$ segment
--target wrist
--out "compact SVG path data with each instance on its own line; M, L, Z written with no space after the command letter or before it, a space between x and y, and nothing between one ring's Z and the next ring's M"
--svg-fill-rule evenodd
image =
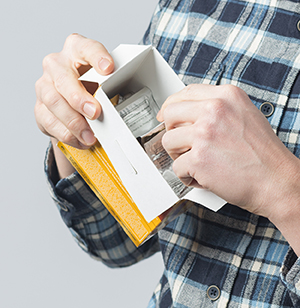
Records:
M300 257L300 235L299 237L300 229L300 160L290 153L291 157L286 164L281 164L276 173L278 174L274 183L272 192L273 192L269 202L267 218L277 227L293 249L296 254Z
M53 151L57 167L58 173L60 179L65 178L74 173L75 171L74 167L71 164L65 156L57 146L57 144L58 140L52 137L51 138L51 142L53 147Z

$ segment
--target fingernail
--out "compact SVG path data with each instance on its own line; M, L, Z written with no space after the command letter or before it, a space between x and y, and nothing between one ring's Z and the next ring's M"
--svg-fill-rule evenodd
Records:
M79 141L78 140L80 148L84 150L88 149L91 147L89 146L88 146Z
M104 58L102 58L99 62L99 66L100 70L105 71L106 71L106 70L111 64L111 63L108 59Z
M85 103L83 107L83 110L86 115L90 118L93 118L94 114L95 116L96 109L95 105L91 103L87 102L89 103Z
M84 130L81 135L83 139L87 145L91 145L95 143L96 139L92 131L90 130Z

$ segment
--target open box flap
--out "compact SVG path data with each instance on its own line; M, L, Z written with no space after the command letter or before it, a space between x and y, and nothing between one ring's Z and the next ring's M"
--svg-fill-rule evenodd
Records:
M194 188L186 194L182 199L185 199L193 201L197 203L199 203L214 211L218 211L226 202L221 198L214 194L208 190L199 188Z
M110 53L114 61L114 72L109 75L103 76L96 72L95 68L92 68L80 77L79 80L89 81L96 82L101 86L106 80L110 78L115 74L123 67L128 63L139 56L140 63L142 62L144 57L146 57L147 53L153 47L149 45L145 46L146 45L137 45L121 44L115 49Z

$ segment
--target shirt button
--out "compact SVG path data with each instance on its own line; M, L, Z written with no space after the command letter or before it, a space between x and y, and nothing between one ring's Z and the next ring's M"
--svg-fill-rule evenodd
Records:
M59 203L59 205L60 209L66 212L68 212L68 209L66 205L62 203Z
M87 245L84 240L79 237L79 236L80 235L76 236L75 240L80 247L85 251L86 251L87 253L88 249Z
M300 33L300 19L297 23L297 29Z
M260 107L260 111L266 116L264 117L269 117L273 114L275 109L273 105L272 104L268 102L263 102L265 103L262 103Z
M88 250L88 248L86 244L82 239L78 239L78 244L83 250L87 252Z
M220 296L221 292L219 288L215 285L211 285L207 290L207 295L209 299L213 301L217 300Z

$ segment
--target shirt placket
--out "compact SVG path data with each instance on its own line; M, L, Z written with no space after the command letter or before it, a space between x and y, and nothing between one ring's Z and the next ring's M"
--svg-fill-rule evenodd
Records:
M295 44L298 37L300 40L300 15L297 13L289 15L287 13L284 22L276 20L276 15L272 23L278 23L278 27L285 29L281 34L285 41L284 48L280 49L274 58L271 66L265 77L266 83L268 86L264 89L263 94L260 99L259 109L265 114L275 133L278 134L287 105L291 89L299 73L300 63L300 44ZM295 12L299 11L299 3L297 3L295 8ZM280 6L285 1L279 0L278 5ZM269 113L264 111L267 105ZM290 55L289 59L286 55ZM282 69L284 66L285 70Z

